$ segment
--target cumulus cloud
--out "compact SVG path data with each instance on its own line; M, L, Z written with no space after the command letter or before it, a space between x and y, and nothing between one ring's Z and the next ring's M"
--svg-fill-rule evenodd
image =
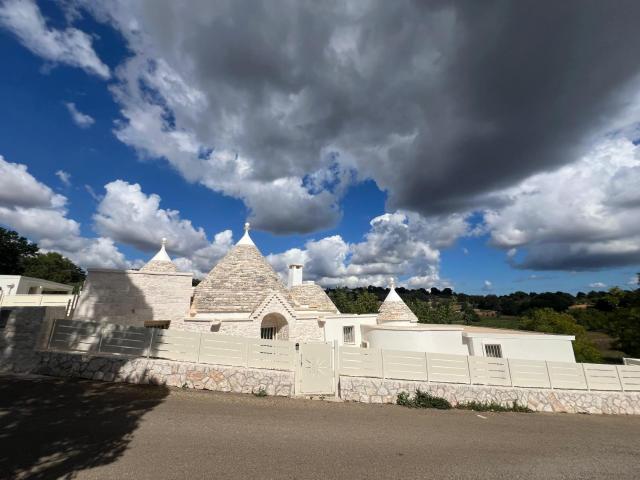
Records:
M607 286L605 283L601 282L594 282L589 284L589 287L593 288L602 289L606 287Z
M492 291L493 289L493 284L491 281L487 280L486 279L483 283L483 285L482 290L486 292Z
M48 27L44 18L34 0L6 0L0 4L0 25L14 33L25 47L46 60L57 63L61 63L81 68L104 79L111 77L109 67L100 60L93 48L91 36L75 28L60 30Z
M430 222L413 213L399 211L375 217L370 223L370 229L364 236L363 241L350 244L346 242L338 235L307 241L304 249L294 248L278 254L269 255L268 259L277 271L284 276L290 263L300 263L305 265L305 278L314 280L326 287L341 286L360 286L373 285L386 286L390 276L401 278L401 284L414 288L437 286L450 286L448 282L439 277L440 246L450 246L457 237L467 233L469 227L464 218L457 216L450 219L440 219ZM436 228L441 224L448 225L447 229Z
M533 176L502 193L509 201L508 205L485 212L484 218L493 244L507 250L513 265L519 268L543 270L584 270L640 263L640 152L640 147L629 140L614 137L606 139L580 160L554 171ZM521 262L514 261L511 253L522 246L526 254Z
M65 105L70 114L72 119L77 126L81 128L87 128L93 125L96 121L92 117L79 111L76 106L73 102L66 102Z
M229 229L215 235L210 243L203 229L194 227L190 220L181 218L180 211L160 208L161 198L156 194L145 194L139 184L131 184L122 180L116 180L105 185L106 194L101 200L93 217L96 230L103 236L150 253L157 250L163 237L167 238L167 250L173 255L179 256L175 260L180 269L186 271L194 271L197 276L203 276L215 263L232 245L232 234Z
M123 118L116 131L119 138L147 156L165 158L186 178L245 201L259 227L280 233L316 231L336 223L340 193L333 181L315 189L307 180L317 172L356 170L356 179L371 178L389 195L389 211L399 208L430 216L471 210L506 201L494 193L531 175L569 163L579 156L598 134L614 129L628 131L632 93L637 91L640 66L635 60L640 41L637 31L638 4L611 6L578 2L522 5L502 2L439 2L432 4L374 2L326 5L315 2L288 2L276 8L261 2L198 3L186 5L165 1L140 0L135 2L79 2L99 20L108 23L122 33L134 55L118 69L114 94L121 106Z
M12 228L36 242L44 250L56 250L84 267L126 268L132 265L118 249L110 238L88 238L81 235L80 224L67 216L66 197L55 193L47 186L40 182L29 173L25 165L7 162L0 155L0 223Z
M66 187L67 187L71 185L71 174L63 170L59 170L55 172L55 174Z

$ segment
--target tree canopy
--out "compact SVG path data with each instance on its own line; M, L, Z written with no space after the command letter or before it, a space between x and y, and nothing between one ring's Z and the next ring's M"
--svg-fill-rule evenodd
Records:
M79 286L84 280L86 275L82 269L67 258L56 252L40 253L37 244L31 242L14 231L8 230L0 227L0 274L17 275L23 275L65 284Z
M23 274L25 266L25 262L36 255L39 250L37 244L30 242L24 237L20 236L17 232L5 229L0 226L0 274L11 275L19 275Z

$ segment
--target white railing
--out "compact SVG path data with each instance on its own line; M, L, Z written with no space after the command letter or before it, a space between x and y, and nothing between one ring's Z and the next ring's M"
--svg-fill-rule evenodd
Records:
M640 365L611 365L494 358L415 352L407 352L349 347L339 347L339 374L347 376L371 377L421 381L439 383L448 383L521 387L602 391L624 391L635 392L640 391Z
M175 330L152 329L111 324L68 320L55 320L47 344L49 350L95 354L106 354L165 359L177 361L281 370L295 370L295 343L277 340L267 340L228 336L210 333L203 333Z
M64 307L67 309L67 313L73 308L77 296L73 295L55 294L44 294L40 295L34 294L17 294L15 295L4 295L0 296L0 307L38 307L43 306L60 307Z
M640 365L640 359L630 358L623 358L623 363L626 365Z

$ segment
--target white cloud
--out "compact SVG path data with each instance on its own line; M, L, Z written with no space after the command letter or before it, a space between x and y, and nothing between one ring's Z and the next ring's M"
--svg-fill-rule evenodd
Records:
M104 197L104 195L100 195L96 193L92 186L91 186L85 183L84 188L86 191L92 198L94 200L97 202L101 202Z
M66 102L65 105L70 114L72 119L77 126L81 128L87 128L93 125L96 121L92 117L79 111L76 106L73 102Z
M400 284L415 288L438 286L450 286L449 282L439 277L440 251L433 245L450 245L456 237L467 232L468 226L463 218L456 217L450 220L440 219L430 223L417 215L404 212L396 212L382 215L370 220L371 229L365 234L363 242L349 244L338 235L307 241L304 249L294 248L278 254L269 255L268 259L277 271L284 276L288 265L292 263L300 263L305 265L304 278L315 280L325 287L346 286L387 285L389 277L401 277ZM449 224L449 229L438 229L433 226Z
M71 184L71 174L67 172L62 170L59 170L55 172L55 174L66 187L70 186Z
M515 265L523 268L556 270L581 270L640 263L640 187L640 147L625 139L612 137L604 140L585 157L556 171L536 175L502 193L508 200L504 206L486 212L484 217L493 244L508 251L508 255L518 247L526 251L523 262Z
M64 207L66 200L64 196L54 193L52 189L36 180L32 175L28 173L26 165L7 162L0 154L0 206L21 207L29 208L31 207L60 208Z
M487 280L486 279L483 283L482 291L492 291L493 289L493 284L491 281Z
M594 282L589 284L589 287L593 288L602 289L606 287L607 286L605 283L601 282Z
M36 3L32 0L7 0L0 5L0 25L10 30L19 38L23 45L37 55L52 62L61 63L81 68L104 79L110 78L110 68L100 60L93 48L91 36L75 28L67 28L63 30L59 30L48 27Z
M210 243L203 229L194 227L189 219L182 219L179 211L160 208L161 198L155 194L146 195L139 184L130 184L122 180L117 180L105 185L106 194L101 200L93 217L96 229L101 235L151 253L155 252L159 247L161 238L167 238L167 249L171 255L177 255L175 261L181 270L194 271L197 276L201 276L209 271L218 259L222 257L233 244L231 230L226 230L215 235Z
M79 223L67 217L66 197L56 194L47 186L41 183L30 174L25 165L10 163L0 157L0 222L36 242L45 251L54 249L84 267L126 268L132 265L117 248L112 240L107 238L88 238L81 235Z

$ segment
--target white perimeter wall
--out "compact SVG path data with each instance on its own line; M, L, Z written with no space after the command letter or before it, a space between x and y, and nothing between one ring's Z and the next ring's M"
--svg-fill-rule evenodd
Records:
M485 356L484 344L497 344L501 345L503 358L568 362L575 362L575 358L572 346L572 341L567 336L539 335L497 335L485 334L487 335L474 334L471 336L467 334L466 338L469 345L469 350L468 355L477 356Z
M369 347L378 349L411 351L463 355L469 355L468 347L463 343L461 331L433 330L408 329L404 330L371 329L364 333L364 340L369 342Z

